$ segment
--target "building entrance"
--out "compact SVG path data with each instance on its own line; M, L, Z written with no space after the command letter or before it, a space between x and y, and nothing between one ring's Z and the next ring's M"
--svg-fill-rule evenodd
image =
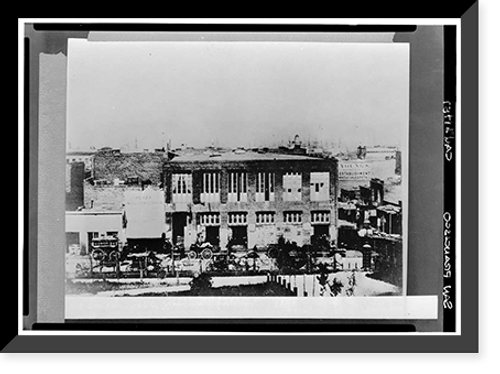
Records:
M77 232L67 232L66 235L66 252L68 252L70 247L76 245L80 245L80 240L79 233Z
M247 226L234 226L230 228L232 233L231 240L231 244L234 245L241 245L245 247L247 247L248 240L247 237Z
M329 240L329 225L313 225L313 235L311 239L312 244L319 244L324 243Z
M213 245L218 247L220 244L220 230L219 226L207 226L205 235L206 241Z
M172 213L172 241L174 245L184 244L184 230L187 225L188 219L188 213Z

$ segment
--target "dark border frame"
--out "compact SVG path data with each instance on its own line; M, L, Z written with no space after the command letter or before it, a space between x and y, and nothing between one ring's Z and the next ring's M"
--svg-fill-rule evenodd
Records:
M33 165L33 158L30 156L32 155L30 152L29 158L31 162L30 166L31 165ZM29 132L25 132L25 134L29 134L30 139L31 139L32 133ZM466 127L464 125L465 121L463 119L462 122L462 128ZM224 347L228 348L228 346L221 345L220 348L224 349ZM20 338L32 338L30 337L24 336L20 336ZM466 101L464 97L462 97L462 102L464 102ZM31 272L29 274L31 280L31 277L33 273ZM464 30L464 29L462 29L462 33L466 32ZM30 270L32 269L30 265L28 268ZM303 343L301 343L302 348L304 347ZM475 40L473 39L472 43L475 43ZM137 343L133 345L136 347L137 347ZM183 346L181 345L177 346L180 348ZM477 98L473 97L473 101ZM462 86L464 84L463 80L462 82ZM327 321L320 321L323 322L329 322ZM474 16L472 16L472 19L474 19ZM30 144L32 147L33 143L32 145L30 141ZM186 349L185 345L183 349ZM319 349L317 350L321 351L321 349ZM49 337L52 338L56 338L54 337ZM158 338L159 337L155 337L153 338ZM192 347L193 348L196 350L196 348ZM29 118L33 118L32 116ZM462 301L462 305L464 304ZM30 233L32 234L31 230ZM470 13L470 12L471 11L467 12ZM472 56L474 56L473 53ZM323 330L322 330L320 331L325 331ZM77 339L79 339L78 336ZM101 337L100 337L101 339L103 338ZM121 337L119 338L124 338L122 337ZM182 341L182 339L179 340ZM20 347L18 346L17 346L18 348ZM200 349L203 350L203 349L204 348ZM36 161L35 164L36 166ZM464 27L463 25L462 27ZM29 125L28 127L30 127ZM154 337L150 337L152 338ZM473 341L475 341L474 339ZM478 6L477 7L478 9ZM57 47L56 48L57 50ZM463 68L463 65L462 66ZM470 73L470 70L469 71ZM473 129L473 126L472 127ZM29 128L28 129L29 131ZM31 188L31 185L30 186ZM31 189L30 190L31 192ZM30 236L31 238L31 235ZM31 307L31 304L30 305ZM462 314L463 316L463 313ZM120 345L121 347L121 344Z

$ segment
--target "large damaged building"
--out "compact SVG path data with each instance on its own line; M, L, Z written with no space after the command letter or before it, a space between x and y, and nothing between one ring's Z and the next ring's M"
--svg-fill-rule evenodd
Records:
M220 248L236 245L246 248L261 248L276 242L281 237L300 246L309 244L321 236L335 243L337 236L337 160L333 158L318 158L300 155L266 153L240 149L225 153L207 152L200 154L185 154L164 163L164 184L167 228L166 237L174 244L187 247L197 242L208 242Z

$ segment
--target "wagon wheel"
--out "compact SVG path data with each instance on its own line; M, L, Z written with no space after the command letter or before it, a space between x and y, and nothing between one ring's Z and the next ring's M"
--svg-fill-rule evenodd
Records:
M273 247L270 247L267 252L267 256L270 258L277 258L278 256L279 250L277 248Z
M92 252L92 258L97 261L102 261L106 256L103 250L97 249Z
M210 260L212 258L213 254L213 253L210 249L206 248L201 252L201 257L206 260Z
M118 260L120 255L119 252L115 251L111 251L113 252L109 253L108 257L110 261L116 261Z

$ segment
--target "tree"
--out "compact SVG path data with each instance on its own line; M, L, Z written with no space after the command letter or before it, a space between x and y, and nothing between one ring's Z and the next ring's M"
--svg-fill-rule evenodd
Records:
M328 274L325 272L321 271L319 275L315 278L318 280L320 287L320 296L324 296L327 290L328 284Z
M342 282L336 278L334 278L330 283L329 281L330 295L333 296L338 296L342 291L342 289L344 286Z
M292 266L292 259L290 253L293 248L292 244L284 239L282 235L278 239L277 247L278 251L276 259L276 264L279 269L283 271L289 270Z
M195 275L193 278L190 283L192 295L199 295L212 288L212 277L206 273L202 273L197 276Z
M320 274L315 278L318 280L320 287L320 296L324 296L329 291L329 296L337 296L341 293L344 286L342 282L336 278L329 280L329 274L327 271L327 266L324 264L320 264L319 269L320 267Z

